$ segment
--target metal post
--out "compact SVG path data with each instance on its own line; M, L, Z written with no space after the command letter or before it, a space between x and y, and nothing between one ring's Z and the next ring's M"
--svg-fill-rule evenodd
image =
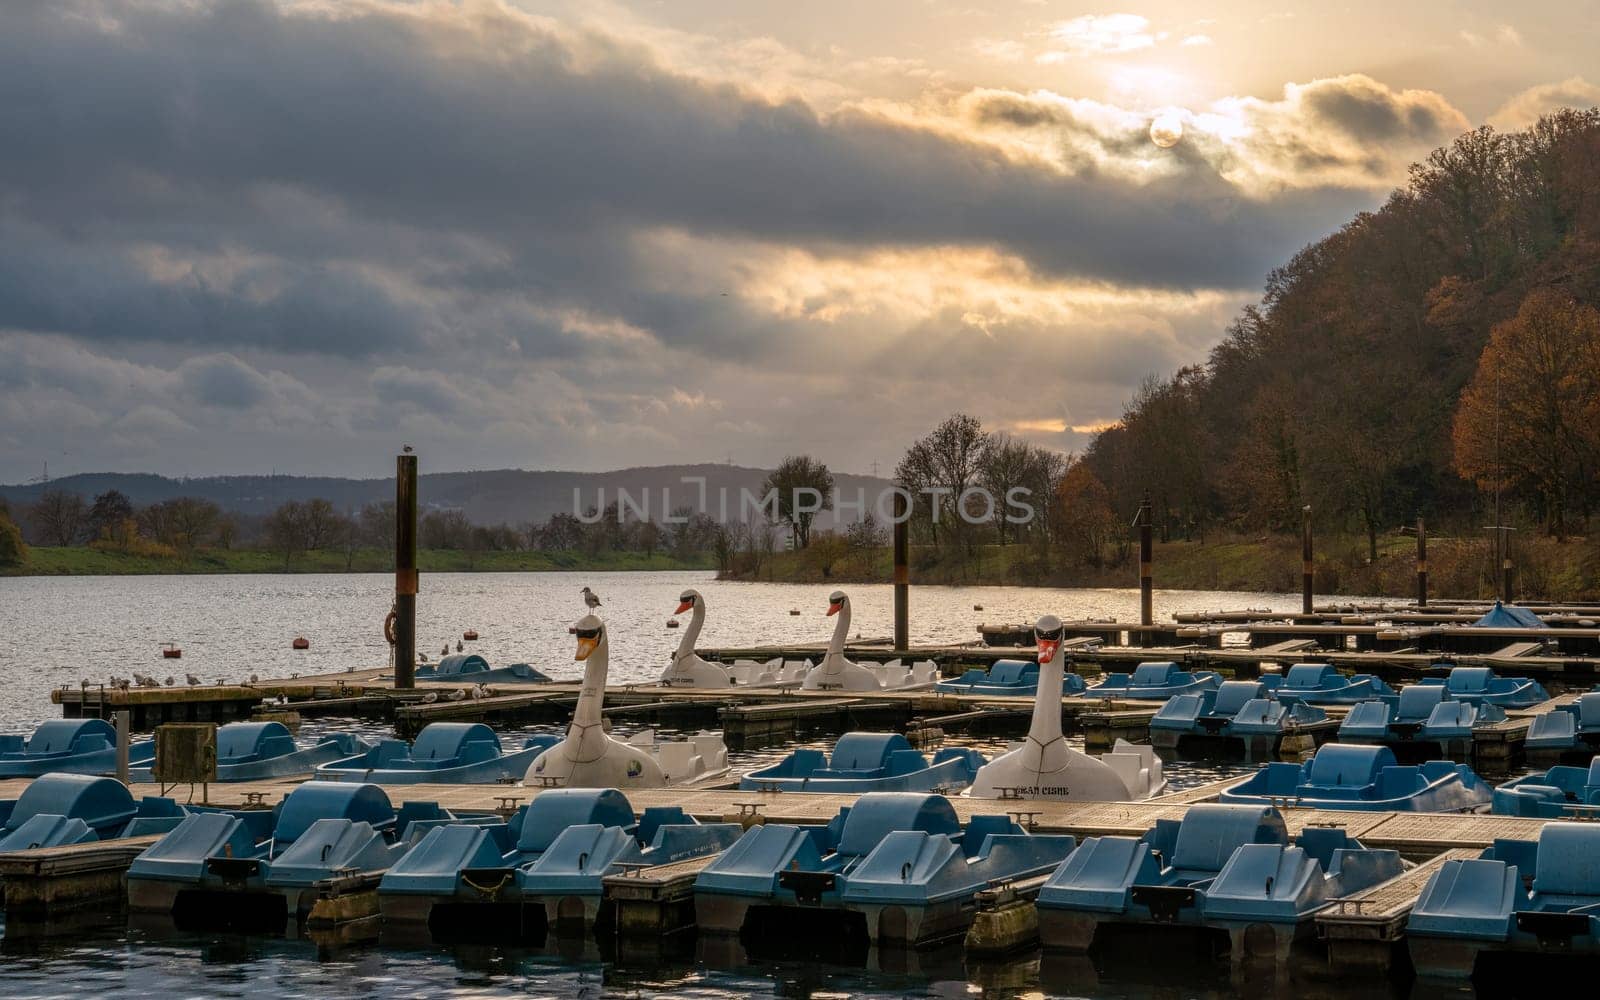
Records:
M897 489L894 494L893 558L894 641L897 652L909 650L909 589L908 546L909 499L906 493Z
M1304 614L1309 615L1313 613L1313 588L1314 558L1311 513L1311 505L1304 505L1302 511L1303 518L1302 547L1303 564L1302 581L1302 609Z
M1427 608L1428 590L1427 545L1425 524L1423 518L1418 517L1416 524L1416 569L1417 591L1417 607L1422 608Z
M1140 531L1140 625L1149 626L1153 624L1153 559L1152 514L1150 498L1147 494L1141 502L1137 519ZM1150 634L1146 633L1143 637L1148 644Z
M416 658L416 597L418 590L417 551L417 457L413 454L397 455L395 609L397 617L395 629L395 688L400 689L413 689Z
M116 763L116 778L125 785L129 782L129 754L131 722L131 713L127 708L117 709L115 716L115 724L117 732Z

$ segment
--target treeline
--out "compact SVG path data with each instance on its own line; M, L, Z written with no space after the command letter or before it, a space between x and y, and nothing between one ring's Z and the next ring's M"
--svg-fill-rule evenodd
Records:
M1270 275L1261 303L1244 309L1205 363L1145 382L1127 405L1121 423L1097 435L1083 462L1123 519L1148 491L1163 538L1201 539L1216 526L1255 532L1293 529L1308 503L1321 527L1364 533L1370 559L1378 556L1378 536L1424 515L1445 530L1478 536L1498 510L1503 522L1558 536L1585 529L1600 497L1600 321L1593 306L1600 291L1600 111L1566 110L1514 134L1479 128L1429 156L1379 211L1362 214Z
M246 549L269 551L281 556L287 569L304 553L343 553L347 567L354 566L358 552L378 550L391 562L397 529L394 502L369 503L356 510L340 511L328 499L290 500L262 517L226 511L211 500L181 496L137 508L121 491L110 490L89 500L69 491L49 490L14 516L0 504L0 565L22 565L28 561L28 544L61 548L80 546L138 556L186 560L203 551ZM571 552L589 556L626 551L652 557L659 553L685 560L716 551L726 552L729 563L742 546L759 550L760 545L744 541L755 529L722 527L703 514L678 511L673 523L619 519L614 504L603 512L587 511L584 518L560 512L541 523L476 525L460 509L426 510L418 519L418 543L421 549L462 552Z

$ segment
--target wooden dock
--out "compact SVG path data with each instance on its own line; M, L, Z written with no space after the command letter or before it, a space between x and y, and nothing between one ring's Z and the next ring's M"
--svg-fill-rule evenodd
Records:
M1316 935L1327 944L1330 964L1341 968L1379 972L1388 970L1396 947L1402 938L1408 917L1420 894L1434 874L1446 861L1476 857L1481 852L1475 848L1456 847L1448 849L1394 878L1334 902L1315 916Z

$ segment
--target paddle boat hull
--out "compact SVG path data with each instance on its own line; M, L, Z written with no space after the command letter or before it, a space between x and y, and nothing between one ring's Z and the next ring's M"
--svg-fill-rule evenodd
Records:
M1491 789L1467 765L1433 760L1419 765L1401 765L1388 747L1331 743L1318 749L1312 759L1303 764L1274 762L1266 764L1254 775L1225 789L1218 797L1222 803L1265 805L1287 802L1297 807L1365 811L1432 812L1471 812L1484 810L1491 800Z
M1076 844L1071 836L1032 836L1003 816L973 816L964 832L947 798L913 793L870 793L842 811L827 826L809 827L775 824L753 827L697 876L695 892L697 924L702 934L745 934L746 946L759 946L764 935L756 931L790 922L828 921L830 936L845 937L863 931L862 944L921 946L965 932L974 917L976 893L993 882L1049 872Z
M1032 661L1012 660L998 660L988 669L969 669L959 678L938 681L934 688L941 693L977 695L992 697L1017 696L1031 697L1037 695L1039 679L1038 664ZM1071 697L1083 694L1087 689L1087 683L1079 674L1064 672L1062 697Z
M386 785L428 783L457 784L514 784L536 758L559 740L553 736L531 736L520 750L503 753L498 736L486 724L432 723L422 729L413 745L400 740L384 739L367 751L317 767L314 773L317 780L382 784Z
M1117 672L1108 673L1099 683L1089 688L1085 693L1087 697L1106 698L1122 700L1166 700L1179 695L1218 690L1222 682L1220 675L1212 671L1184 672L1173 662L1140 663L1132 674Z
M1472 974L1478 959L1486 954L1588 956L1600 955L1600 870L1593 861L1600 853L1600 826L1590 823L1551 822L1543 827L1536 842L1499 840L1478 859L1448 860L1425 885L1408 919L1406 935L1412 961L1419 975L1463 978Z
M336 733L324 736L314 745L301 748L285 725L275 722L261 723L233 723L218 728L216 742L217 752L216 781L224 783L261 780L310 774L318 767L363 754L373 749L374 744L352 734ZM134 783L155 781L153 761L150 766L130 767L129 780Z
M0 853L163 833L175 827L192 810L164 797L148 796L135 802L126 786L112 778L68 773L53 773L34 779L15 800L0 800Z
M1552 819L1581 817L1586 818L1600 814L1600 759L1594 759L1587 768L1558 765L1545 772L1525 775L1501 784L1493 791L1492 812L1498 815L1522 816Z
M30 736L0 735L0 778L38 777L50 773L101 775L114 774L117 768L116 729L102 719L62 719L42 723ZM129 749L130 766L147 766L154 758L154 740L131 742Z
M632 868L668 864L717 852L732 844L744 829L737 823L699 824L676 807L646 809L637 823L627 799L614 789L563 789L542 792L504 828L446 825L430 830L400 862L387 872L379 886L380 911L387 924L425 924L446 938L453 923L479 928L495 926L519 939L540 938L550 929L566 932L588 932L601 917L604 877Z
M1241 751L1247 760L1275 758L1286 736L1297 735L1302 727L1327 721L1326 712L1306 704L1283 705L1272 696L1273 684L1263 681L1226 681L1216 690L1176 696L1167 701L1150 723L1151 744L1159 749L1175 752L1198 751L1210 756L1218 750Z
M1292 665L1274 692L1275 698L1285 704L1305 704L1319 706L1352 704L1395 694L1394 690L1380 678L1370 674L1358 674L1347 678L1331 665L1309 663Z
M1281 814L1267 806L1206 804L1192 807L1181 821L1161 820L1145 838L1117 837L1089 838L1063 862L1041 889L1037 901L1041 939L1046 949L1085 952L1110 928L1186 927L1227 941L1229 954L1236 963L1263 960L1282 964L1294 942L1308 938L1312 916L1332 899L1367 888L1404 871L1398 852L1368 850L1339 830L1309 828L1292 844Z
M1586 760L1600 749L1600 692L1591 691L1581 694L1575 702L1559 706L1533 717L1525 743L1525 749L1530 758L1559 759L1581 756Z
M415 670L416 681L466 684L470 685L511 684L539 684L552 682L550 677L528 664L519 663L497 668L491 667L485 658L476 653L458 653L442 657L437 664L423 664Z
M795 750L776 765L744 774L740 781L741 790L848 793L891 791L920 792L961 789L969 785L985 761L982 755L966 748L942 748L935 753L931 762L900 734L852 733L838 739L830 756L808 747Z

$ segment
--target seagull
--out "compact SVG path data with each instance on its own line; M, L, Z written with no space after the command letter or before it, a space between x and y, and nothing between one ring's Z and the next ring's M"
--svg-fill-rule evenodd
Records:
M432 704L438 701L438 693L433 691L429 691L420 699L422 704Z
M413 453L413 447L409 444L403 446L403 453L408 454Z
M481 684L477 684L471 689L470 693L472 700L477 700L489 697L489 691Z
M441 651L441 657L449 656L450 650L447 642Z
M462 641L458 640L456 644L456 650L458 653L464 651L464 645Z
M169 675L164 682L165 686L173 686L175 683L175 678Z
M257 674L251 674L249 680L251 684L256 684L259 679Z
M424 651L418 651L417 656L419 662L425 664L429 662L429 657Z
M186 681L189 686L197 686L203 683L196 675L189 673L186 676Z
M453 702L463 700L466 696L466 692L461 689L456 689L447 693L446 697L448 700Z
M147 688L158 688L161 686L159 681L153 677L147 676L142 679L140 686Z
M590 587L584 586L581 592L584 596L586 606L592 610L601 606L601 602L597 594L591 591Z

